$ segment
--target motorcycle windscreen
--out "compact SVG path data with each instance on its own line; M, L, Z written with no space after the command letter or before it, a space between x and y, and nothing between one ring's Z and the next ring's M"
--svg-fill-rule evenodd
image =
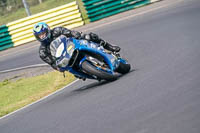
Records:
M67 38L63 35L61 35L50 44L50 48L52 56L56 61L56 65L60 67L66 67L68 64L74 51L75 46L73 42L68 38Z

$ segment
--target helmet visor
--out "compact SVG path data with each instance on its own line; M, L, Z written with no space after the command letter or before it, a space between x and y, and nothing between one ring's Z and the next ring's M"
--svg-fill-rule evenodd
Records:
M38 38L42 40L46 39L47 35L47 33L45 32L41 32L43 33L38 34Z

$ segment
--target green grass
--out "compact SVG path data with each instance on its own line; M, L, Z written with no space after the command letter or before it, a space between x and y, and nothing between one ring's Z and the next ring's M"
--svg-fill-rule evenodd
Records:
M53 71L55 72L50 72L46 74L34 77L27 78L23 79L20 79L16 81L12 81L6 80L2 82L0 82L0 117L5 115L20 108L37 100L61 88L73 81L76 80L74 76L68 73L66 73L67 78L64 78L62 73Z
M49 0L47 1L46 1L40 4L35 6L31 6L30 9L32 15L38 13L54 8L58 7L59 6L67 4L76 0ZM6 24L13 21L26 17L27 17L27 16L26 12L24 8L21 8L19 9L15 12L13 12L3 16L0 16L0 25ZM87 17L86 11L81 0L77 0L77 1L79 5L84 18L88 18ZM86 24L88 22L87 20Z

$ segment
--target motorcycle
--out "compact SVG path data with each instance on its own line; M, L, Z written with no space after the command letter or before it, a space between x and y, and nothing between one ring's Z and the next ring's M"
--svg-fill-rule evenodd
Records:
M68 38L63 35L61 35L53 41L52 41L50 45L50 49L52 56L55 60L57 65L61 71L68 71L73 74L77 77L84 80L87 79L93 79L101 81L102 80L112 81L117 79L118 78L120 74L124 74L129 72L131 68L130 64L124 59L120 57L119 53L112 52L108 51L98 44L96 43L85 40L80 40L73 38Z

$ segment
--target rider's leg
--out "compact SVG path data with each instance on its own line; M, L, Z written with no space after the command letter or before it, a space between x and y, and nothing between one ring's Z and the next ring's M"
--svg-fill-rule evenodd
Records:
M121 48L118 46L111 45L111 44L98 37L98 35L93 33L88 33L90 34L86 34L85 37L86 40L92 41L96 43L98 43L104 47L106 49L113 52L119 52Z
M110 44L109 43L104 41L105 40L101 40L100 45L101 45L106 49L113 52L119 52L121 48L119 46L115 46Z

